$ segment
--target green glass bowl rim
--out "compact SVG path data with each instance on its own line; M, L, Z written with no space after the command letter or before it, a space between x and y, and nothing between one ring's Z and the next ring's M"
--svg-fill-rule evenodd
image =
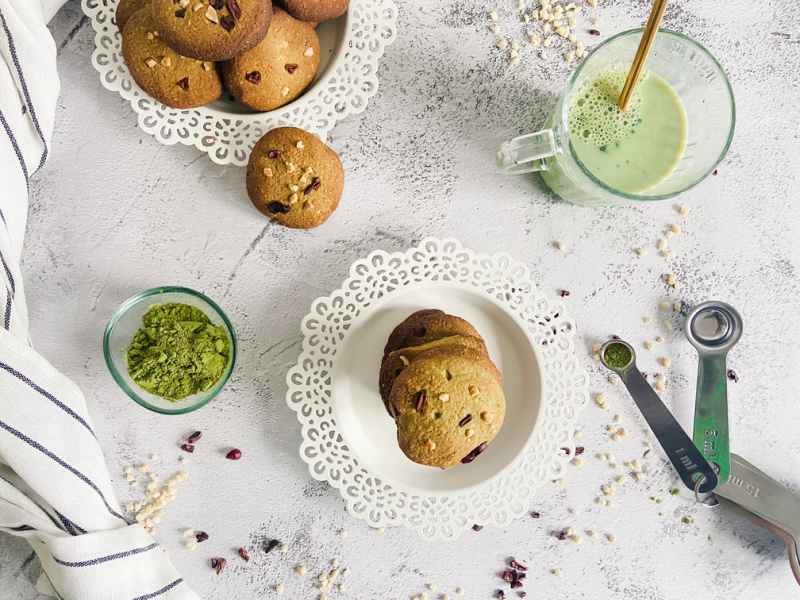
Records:
M731 120L729 133L724 147L712 166L700 177L685 188L673 193L646 196L623 192L604 183L595 177L583 164L573 151L576 162L585 175L597 186L621 198L636 201L658 201L673 198L682 194L697 186L711 174L725 158L731 146L735 131L736 119L736 107L735 98L731 84L726 72L714 55L700 43L692 38L680 32L659 27L658 34L679 38L693 45L709 58L721 75L729 94L731 113ZM593 49L576 70L570 79L564 98L568 98L572 91L584 66L594 53L620 38L643 33L645 28L635 28L618 33L604 41ZM562 120L566 123L566 111L562 110Z
M212 300L205 295L189 288L172 286L162 286L143 291L129 298L118 307L111 317L105 329L103 339L103 349L106 365L115 381L126 394L138 404L152 411L163 414L176 415L186 414L207 405L220 393L227 383L234 369L238 352L236 333L230 320L224 311ZM199 298L210 305L222 319L231 335L231 356L229 366L222 378L216 385L217 389L203 401L184 408L178 408L170 410L154 406L139 396L123 379L114 363L110 349L110 338L112 330L118 321L133 305L146 298L159 295L165 293L181 293Z

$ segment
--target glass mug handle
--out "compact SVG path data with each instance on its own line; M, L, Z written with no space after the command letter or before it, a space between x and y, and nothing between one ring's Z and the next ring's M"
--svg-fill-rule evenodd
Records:
M496 154L496 163L500 174L520 174L534 171L547 170L546 161L540 160L553 156L557 153L557 146L553 130L547 129L535 133L523 135L503 143Z

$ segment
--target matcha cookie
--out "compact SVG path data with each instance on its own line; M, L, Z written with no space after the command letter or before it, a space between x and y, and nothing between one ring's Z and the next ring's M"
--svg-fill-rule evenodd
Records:
M401 449L408 458L420 464L444 468L473 461L496 436L502 425L505 415L505 399L491 362L484 352L455 344L450 344L421 353L397 376L390 395L389 406L397 425L397 438Z
M151 9L152 4L151 0L120 0L115 11L115 21L120 32L122 32L129 19L137 12L146 8Z
M317 23L339 17L347 11L350 0L283 0L283 4L286 10L294 17L302 21Z
M228 60L256 46L267 35L272 15L272 3L264 0L152 0L153 15L157 29L166 43L181 55L199 60L214 61Z
M334 151L313 135L295 127L282 127L270 131L258 141L251 152L246 175L246 185L249 197L258 210L282 225L292 228L308 229L322 225L338 206L344 186L344 174L341 162Z
M181 109L191 108L208 104L218 98L222 90L221 77L214 63L199 61L181 56L168 47L162 40L155 29L151 11L146 9L134 14L128 21L122 34L121 47L123 59L133 78L144 91L160 102L168 106Z
M486 353L486 348L483 340L477 337L456 335L442 338L419 346L405 348L389 353L381 366L379 377L379 393L388 412L392 414L389 408L389 399L393 385L397 377L418 355L431 349L449 345L457 345L477 350ZM495 370L497 378L501 381L500 374Z
M454 335L472 336L482 340L475 328L463 319L447 314L440 310L429 309L416 312L410 316L396 327L391 334L384 350L384 360L389 353L399 349L422 345L441 338Z
M280 9L275 9L271 27L265 38L254 48L222 64L225 84L230 93L245 106L258 111L269 111L281 107L301 95L315 78L320 60L320 45L316 32L310 24L299 21Z

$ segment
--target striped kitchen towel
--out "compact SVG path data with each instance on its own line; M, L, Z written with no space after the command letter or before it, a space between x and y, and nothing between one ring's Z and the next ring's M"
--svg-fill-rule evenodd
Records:
M30 178L43 166L48 156L59 88L55 44L45 25L64 0L0 0L0 531L28 539L44 569L37 587L42 592L66 600L199 600L151 536L142 527L125 519L114 494L103 456L81 391L32 348L28 335L28 318L20 269L20 259L26 224Z

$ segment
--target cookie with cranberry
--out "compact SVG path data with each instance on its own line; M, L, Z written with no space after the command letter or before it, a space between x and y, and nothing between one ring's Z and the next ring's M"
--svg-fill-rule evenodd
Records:
M339 17L347 11L349 4L349 0L283 0L283 4L285 8L293 17L306 22L318 23Z
M390 353L403 348L418 346L449 336L456 335L475 337L483 341L476 329L465 320L459 317L447 314L440 310L432 309L426 309L414 313L408 317L393 330L384 349L384 360Z
M157 29L166 43L179 54L199 60L214 61L228 60L256 46L264 37L269 29L272 16L272 3L264 0L152 0L152 9Z
M505 417L506 403L502 388L495 373L496 369L485 352L457 344L449 344L420 353L396 378L389 399L389 411L395 418L399 446L406 456L416 463L443 468L470 462L476 458L498 434Z
M144 91L163 104L175 108L183 109L206 105L218 98L222 91L222 80L214 62L200 61L181 56L166 45L156 31L151 10L145 9L134 14L128 21L122 33L121 48L123 59L133 78Z
M338 206L344 186L344 173L340 159L334 151L313 135L295 127L282 127L270 131L257 142L251 153L246 174L246 184L248 195L256 208L279 224L292 228L308 229L319 226L328 219Z
M124 30L125 25L130 18L137 12L145 8L150 9L152 5L152 0L120 0L115 11L115 21L120 33Z
M488 353L482 339L476 337L455 335L446 337L418 346L403 348L388 354L381 366L379 374L379 393L388 412L389 410L389 399L394 382L399 375L418 355L431 349L454 344ZM500 378L499 371L496 376Z
M320 44L315 30L311 25L293 18L285 11L275 9L270 29L265 38L254 48L222 64L223 76L226 87L232 95L246 106L258 111L268 111L276 109L299 97L315 78L320 60Z

